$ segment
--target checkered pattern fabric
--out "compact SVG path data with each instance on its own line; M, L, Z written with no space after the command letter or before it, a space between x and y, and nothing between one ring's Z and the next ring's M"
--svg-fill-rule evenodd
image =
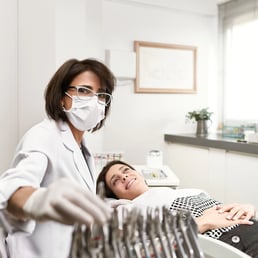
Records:
M201 194L195 196L191 196L176 198L173 202L170 207L170 210L174 210L178 211L182 210L186 210L191 212L192 216L197 217L201 216L205 210L221 203L211 198L207 195L205 193L201 193ZM205 232L204 234L214 238L217 239L225 232L227 232L237 226L229 226L231 227L226 227L210 230Z

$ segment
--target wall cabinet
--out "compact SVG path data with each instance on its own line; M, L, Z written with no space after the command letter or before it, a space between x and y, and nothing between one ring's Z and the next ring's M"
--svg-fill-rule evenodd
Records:
M255 205L258 211L258 197L257 193L258 171L258 154L245 154L236 152L232 152L220 149L194 146L172 143L167 143L165 148L164 157L165 161L172 169L176 173L180 180L180 188L200 188L206 190L212 197L225 203L237 202L242 203L251 203Z

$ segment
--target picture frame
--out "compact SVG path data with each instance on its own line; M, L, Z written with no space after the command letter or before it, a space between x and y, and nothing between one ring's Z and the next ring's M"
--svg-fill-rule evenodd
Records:
M135 91L137 93L197 93L196 79L197 51L197 47L193 46L182 45L139 41L134 41L134 46L136 54L136 68Z

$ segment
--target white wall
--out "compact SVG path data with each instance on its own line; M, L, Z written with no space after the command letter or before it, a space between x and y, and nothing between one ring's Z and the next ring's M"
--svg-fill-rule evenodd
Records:
M197 94L135 94L133 82L127 82L124 86L117 86L114 98L112 112L105 129L104 146L105 150L124 150L126 160L135 164L140 164L145 163L145 156L150 149L159 149L164 150L164 144L163 136L165 132L177 132L192 131L196 129L192 124L185 124L185 116L187 112L192 110L197 107L208 107L209 89L213 85L216 72L214 58L216 50L216 5L214 4L212 10L206 6L208 10L197 11L195 3L188 1L188 5L183 5L187 1L182 1L181 6L177 0L179 10L173 7L169 8L157 8L152 5L142 5L128 3L131 1L114 1L104 1L103 10L103 26L105 46L107 49L129 51L133 51L133 41L137 40L197 46L198 50L197 65ZM187 8L185 11L180 8ZM123 59L120 64L123 65Z
M20 138L28 128L42 120L45 115L44 108L44 90L49 79L56 67L55 62L55 1L51 0L38 1L32 0L18 0L19 5L18 12L18 85L18 134Z
M17 142L17 128L18 124L17 115L17 44L17 1L0 0L0 33L1 37L0 44L0 105L0 119L1 123L0 128L0 173L7 167L8 167Z
M214 75L214 54L216 47L216 0L153 1L140 1L151 4L146 5L131 3L136 1L120 0L115 1L103 0L20 0L14 1L0 0L0 24L1 36L0 55L0 64L2 72L0 76L2 98L0 105L1 131L0 138L0 171L8 167L16 144L25 131L45 116L43 95L46 84L58 66L68 58L80 58L95 57L104 61L105 49L132 51L134 40L194 45L198 47L198 69L197 80L198 94L135 94L132 81L115 89L113 108L104 130L88 138L93 151L109 151L120 150L125 151L125 159L134 163L145 163L145 155L149 149L156 148L163 150L164 146L163 133L169 131L175 131L194 130L192 125L185 125L185 114L196 107L207 105ZM167 8L157 7L157 4L168 4Z
M102 0L77 0L73 1L69 0L56 0L56 24L55 22L56 30L55 34L56 46L56 60L57 66L59 66L68 59L73 58L83 59L88 58L95 58L105 63L105 51L102 33ZM103 129L93 134L88 135L88 143L93 151L100 152L103 150Z

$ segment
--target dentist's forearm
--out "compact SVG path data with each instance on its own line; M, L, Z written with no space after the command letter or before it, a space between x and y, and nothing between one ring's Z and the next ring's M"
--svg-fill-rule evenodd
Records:
M20 219L22 219L26 218L26 215L24 214L23 207L25 203L31 195L36 189L32 187L21 187L13 193L8 202L7 211L16 217Z

